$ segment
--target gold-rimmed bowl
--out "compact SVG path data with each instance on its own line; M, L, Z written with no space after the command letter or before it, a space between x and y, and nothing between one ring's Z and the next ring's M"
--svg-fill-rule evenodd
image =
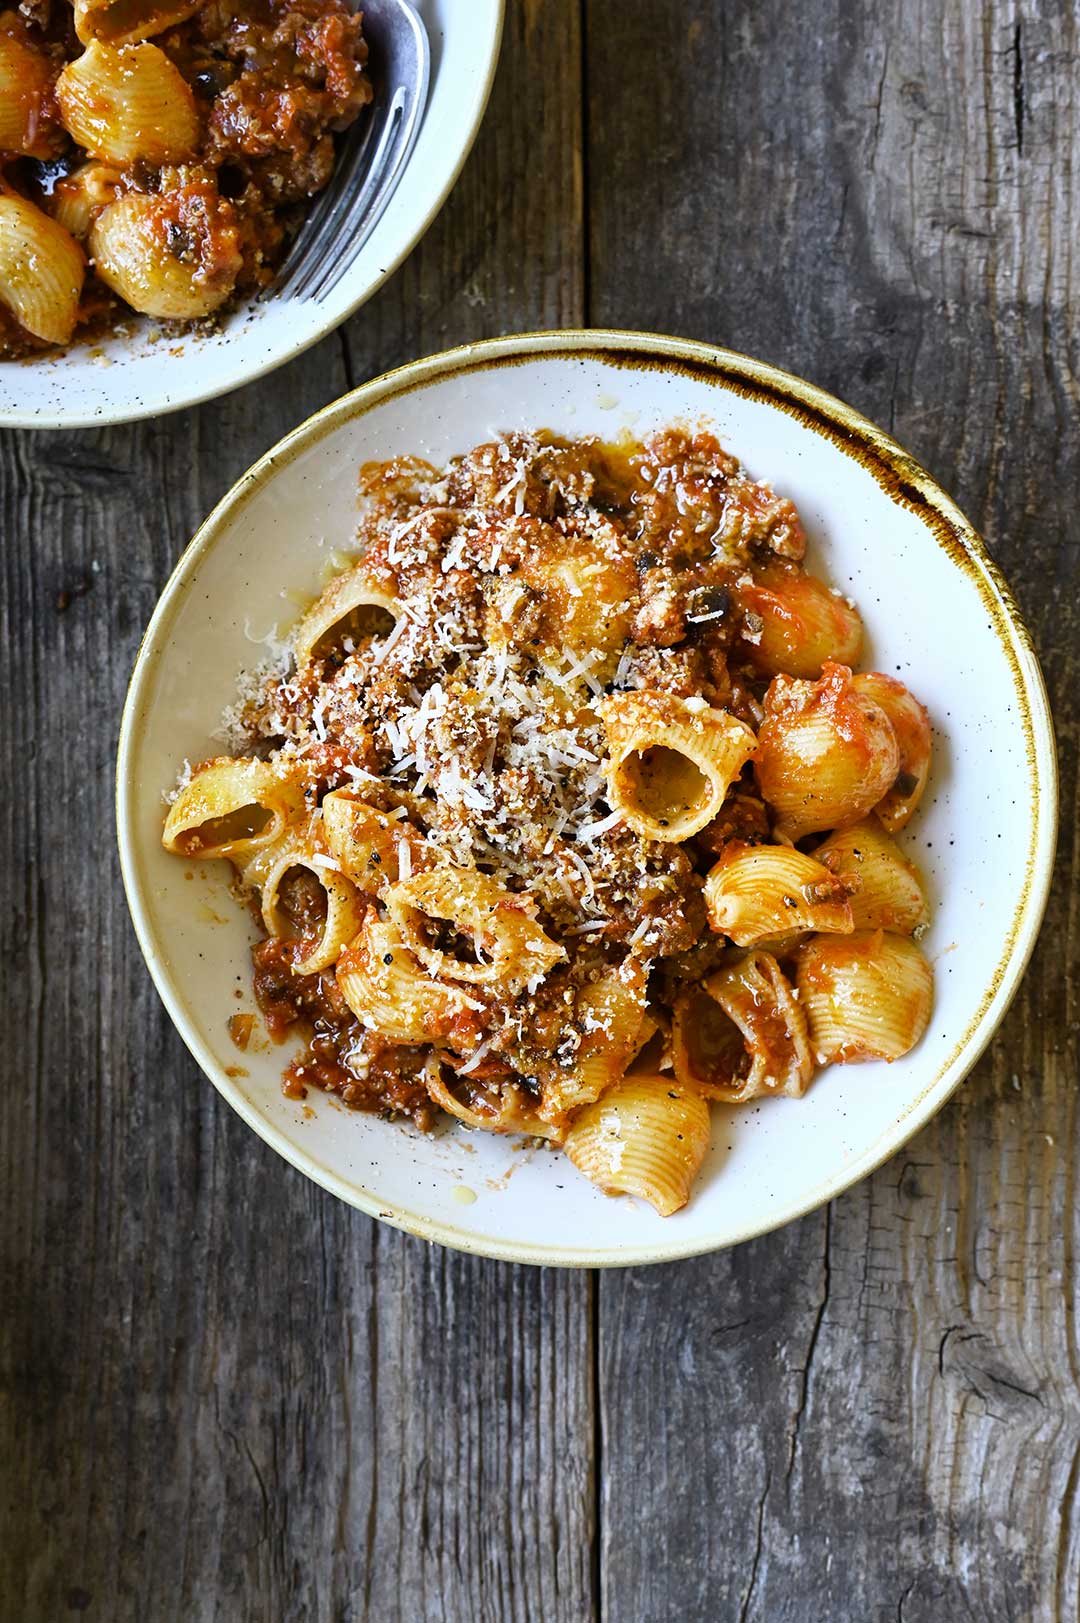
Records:
M929 475L880 429L813 385L729 351L657 335L580 331L508 337L430 357L370 382L310 419L259 460L210 515L175 569L146 632L125 706L118 761L118 830L124 879L139 940L161 996L196 1060L222 1094L266 1141L318 1183L367 1212L432 1241L507 1259L568 1266L611 1266L688 1256L756 1236L829 1200L895 1152L946 1100L991 1040L1019 981L1038 931L1050 880L1056 829L1056 770L1051 722L1037 660L1010 595L973 528ZM897 1063L833 1068L819 1075L802 1101L772 1100L757 1108L715 1107L713 1147L687 1208L666 1221L641 1204L604 1197L558 1155L455 1129L431 1137L343 1109L332 1098L285 1099L279 1083L287 1052L262 1043L239 1055L227 1034L228 1017L250 1007L249 922L227 895L227 877L212 864L194 872L161 850L162 797L182 761L214 753L213 735L242 668L250 668L287 629L295 601L320 589L329 549L348 548L355 524L358 464L411 451L438 463L501 430L546 427L570 436L636 434L677 421L708 424L751 471L796 500L810 537L812 567L860 603L870 638L864 665L901 676L929 707L937 736L934 771L925 800L904 841L928 879L935 917L924 947L937 966L935 1015L921 1045Z

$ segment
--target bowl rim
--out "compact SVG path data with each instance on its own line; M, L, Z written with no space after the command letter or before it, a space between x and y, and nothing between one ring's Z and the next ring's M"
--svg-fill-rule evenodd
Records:
M488 61L463 125L465 135L455 160L429 205L402 239L398 251L388 257L375 276L343 309L318 321L309 332L280 352L245 369L242 374L163 402L149 401L131 408L104 407L101 411L62 412L0 407L0 427L56 431L114 426L167 416L203 404L242 389L294 360L345 324L386 283L418 245L441 212L470 155L484 119L501 56L507 0L489 0L495 9ZM33 365L32 359L6 362L12 366ZM238 313L254 305L250 298L236 308ZM416 156L414 147L405 169Z
M121 873L136 936L154 984L174 1024L202 1071L249 1126L289 1163L350 1205L419 1238L471 1254L547 1266L602 1268L644 1265L706 1254L773 1231L829 1202L881 1166L938 1112L980 1058L1009 1007L1032 953L1047 902L1056 846L1058 781L1054 732L1045 685L1031 639L1007 584L975 529L933 478L893 438L841 400L792 373L723 347L650 332L575 328L523 333L471 343L421 358L376 377L313 414L255 461L205 518L171 572L138 648L122 716L116 763L116 814ZM230 518L282 467L344 423L359 419L383 401L453 375L547 357L580 359L588 355L619 366L683 371L793 415L870 470L889 497L920 516L954 565L972 576L992 617L993 628L1012 667L1032 778L1032 828L1023 887L997 968L965 1033L906 1112L868 1148L762 1223L743 1224L721 1234L681 1240L676 1231L650 1245L595 1249L489 1238L376 1198L317 1162L264 1117L222 1069L194 1027L158 952L139 868L139 843L134 831L134 767L140 741L144 695L158 649L204 556L226 535Z

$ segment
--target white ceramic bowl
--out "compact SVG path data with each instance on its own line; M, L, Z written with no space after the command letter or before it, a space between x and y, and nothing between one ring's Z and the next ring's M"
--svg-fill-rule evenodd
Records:
M123 720L118 763L118 826L124 878L139 939L162 998L200 1066L239 1113L288 1160L340 1197L419 1236L472 1251L547 1264L604 1266L678 1258L753 1237L828 1200L888 1157L940 1107L988 1043L1013 994L1037 932L1047 893L1055 839L1056 779L1051 723L1037 661L1009 596L976 535L947 497L895 443L835 399L796 379L734 353L650 335L575 332L502 339L426 359L369 383L309 420L257 463L209 517L178 565L155 612L137 662ZM819 1075L802 1101L772 1100L757 1108L714 1108L714 1144L687 1209L664 1221L642 1204L604 1197L559 1156L456 1128L434 1138L346 1110L321 1094L293 1103L280 1092L283 1049L239 1054L226 1035L226 1019L250 1003L247 921L228 896L224 864L190 872L161 849L162 796L183 757L204 758L238 672L265 654L257 641L295 619L297 596L319 590L329 548L348 546L355 525L358 463L413 451L438 463L499 430L544 426L568 435L641 433L676 420L705 421L754 473L795 499L810 535L813 566L858 600L871 640L866 666L899 674L930 707L937 737L932 783L906 841L930 882L935 918L925 947L937 967L936 1005L927 1037L898 1063L834 1068Z
M269 298L233 310L213 335L168 338L154 321L133 322L134 334L95 345L75 345L59 355L18 362L0 362L0 425L45 428L97 426L155 416L216 397L269 372L324 337L368 299L404 259L437 214L458 175L479 128L494 76L503 20L504 0L415 0L430 35L432 66L428 102L416 144L389 205L353 264L323 303Z

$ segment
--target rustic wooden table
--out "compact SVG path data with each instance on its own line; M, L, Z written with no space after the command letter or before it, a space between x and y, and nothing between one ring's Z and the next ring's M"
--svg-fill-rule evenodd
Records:
M455 193L418 251L348 327L272 378L197 411L133 427L60 435L11 433L0 444L4 1008L0 1342L0 1620L211 1623L743 1620L1069 1620L1080 1611L1080 1376L1077 1321L1077 846L1068 810L1077 800L1080 195L1079 0L811 0L796 9L779 0L510 0L502 62L484 129ZM264 1148L198 1075L153 993L129 925L113 851L111 771L120 707L139 635L172 564L196 523L262 449L353 383L416 355L481 335L583 322L664 330L729 344L811 377L891 428L959 498L1010 575L1042 653L1060 730L1064 832L1048 921L1026 982L993 1047L948 1109L896 1159L831 1207L757 1243L684 1265L590 1276L492 1264L431 1249L339 1205Z

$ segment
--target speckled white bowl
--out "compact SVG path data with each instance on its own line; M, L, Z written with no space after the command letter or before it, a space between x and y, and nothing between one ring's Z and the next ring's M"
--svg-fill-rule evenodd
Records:
M574 331L497 340L429 358L369 383L311 419L259 461L207 519L168 584L144 639L124 714L118 761L118 826L124 878L139 939L162 998L199 1064L237 1111L287 1159L341 1198L426 1239L499 1257L550 1264L603 1266L658 1261L706 1251L762 1233L828 1200L887 1158L941 1106L989 1042L1022 974L1044 910L1056 833L1056 773L1051 725L1038 665L1008 593L968 523L924 471L873 425L810 385L734 353L652 336ZM162 796L183 757L204 758L239 669L260 659L258 640L295 618L297 596L319 589L329 548L348 546L356 518L356 471L360 461L414 451L438 463L498 430L544 426L566 434L643 432L676 420L705 421L751 470L796 500L810 535L812 565L858 600L870 633L869 665L901 676L929 706L936 730L936 762L924 805L905 842L929 879L935 916L926 947L937 968L937 1003L927 1037L904 1061L826 1070L802 1101L770 1100L758 1108L714 1108L714 1144L687 1209L664 1221L642 1204L605 1198L558 1155L455 1128L433 1138L345 1110L321 1095L299 1104L281 1095L282 1049L237 1053L226 1032L227 1017L250 1005L247 922L229 898L223 864L195 871L161 851Z
M0 425L43 428L97 426L160 415L216 397L268 373L328 334L370 297L403 260L436 216L458 175L479 128L494 77L503 22L504 0L415 0L431 41L432 67L429 98L416 144L389 205L351 267L324 302L271 298L239 307L209 336L166 337L157 323L133 320L131 334L94 345L75 345L63 353L20 362L0 362Z

